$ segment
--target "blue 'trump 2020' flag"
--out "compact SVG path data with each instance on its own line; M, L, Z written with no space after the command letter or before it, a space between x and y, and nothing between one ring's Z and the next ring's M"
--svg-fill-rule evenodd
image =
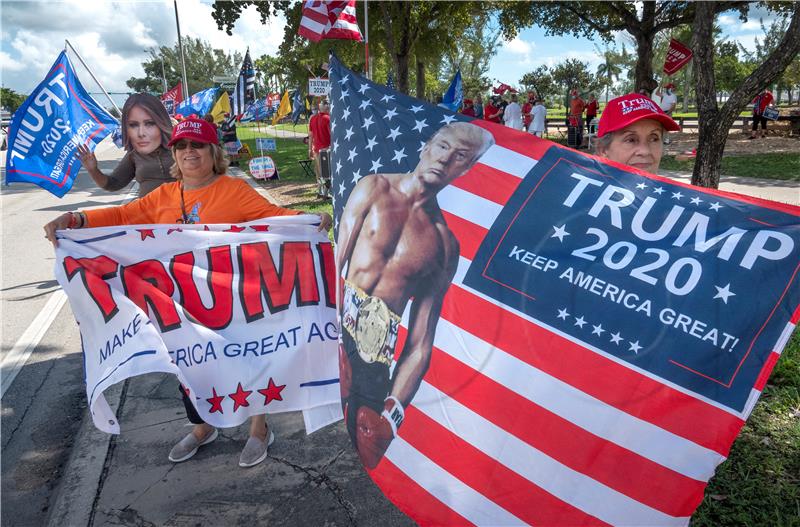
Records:
M346 68L334 57L330 62L334 209L345 284L342 300L340 375L348 429L369 474L389 498L421 525L687 525L717 467L726 458L800 317L800 208L689 185L583 154L515 130L434 107L372 82ZM475 140L489 132L493 141L465 172L440 188L434 186ZM439 298L429 293L428 276L452 268L452 278ZM404 307L388 310L405 280L413 294ZM429 188L439 188L433 199L419 204ZM395 279L390 287L373 288L388 275Z
M118 127L117 121L93 100L85 90L75 74L66 52L62 51L47 75L15 113L11 121L7 157L7 182L24 182L37 184L60 198L69 191L82 164L74 154L78 144L86 144L92 151L99 142Z
M213 105L217 99L218 88L214 87L196 93L192 95L187 99L180 103L175 109L175 114L185 117L195 114L201 117L210 112Z

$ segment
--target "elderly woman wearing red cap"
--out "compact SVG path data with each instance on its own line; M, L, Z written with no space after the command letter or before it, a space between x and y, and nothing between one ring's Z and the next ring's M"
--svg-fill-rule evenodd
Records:
M666 131L679 131L679 125L648 97L635 93L631 93L609 101L603 112L599 121L595 151L599 156L652 173L657 173L663 152L662 140Z
M56 246L56 230L76 228L139 224L210 223L239 223L272 216L304 214L303 212L279 207L266 200L243 180L229 176L225 173L229 163L220 147L215 126L202 119L188 118L174 127L169 143L175 162L170 173L177 181L164 184L142 198L124 205L84 211L67 212L44 226L47 238ZM217 430L202 420L185 394L181 389L189 420L196 426L170 452L169 459L174 462L185 461L192 457L200 446L210 443L217 437ZM268 446L274 439L263 414L251 417L250 436L240 457L239 465L246 468L265 460ZM333 222L330 215L324 212L320 217L320 230L328 230Z

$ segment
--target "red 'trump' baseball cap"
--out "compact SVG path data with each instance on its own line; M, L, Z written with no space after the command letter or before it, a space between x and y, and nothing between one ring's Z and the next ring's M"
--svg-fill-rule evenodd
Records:
M680 129L679 125L648 97L634 92L611 100L603 110L598 126L597 136L601 137L607 133L616 131L643 119L652 119L660 121L667 131L676 131Z
M185 119L173 128L171 139L168 143L168 146L172 146L181 139L186 139L197 142L202 143L219 144L216 127L211 123L199 118L190 117Z

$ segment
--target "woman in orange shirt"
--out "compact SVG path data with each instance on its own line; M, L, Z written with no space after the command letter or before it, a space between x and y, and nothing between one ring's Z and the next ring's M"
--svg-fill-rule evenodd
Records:
M175 159L170 174L178 181L165 184L143 197L121 206L65 213L44 226L47 238L56 246L56 231L60 229L139 224L210 223L238 223L273 216L304 214L302 212L276 206L262 197L243 180L225 175L229 163L218 143L217 133L214 125L200 119L189 118L184 120L173 129L172 137L168 144ZM202 421L186 395L181 390L189 419L194 425L192 432L175 445L169 455L170 461L179 462L190 459L201 446L212 442L218 435L216 428ZM274 439L263 414L251 417L250 436L240 457L239 465L243 467L255 466L266 458L268 446ZM320 230L328 230L332 223L331 215L324 213L320 215Z

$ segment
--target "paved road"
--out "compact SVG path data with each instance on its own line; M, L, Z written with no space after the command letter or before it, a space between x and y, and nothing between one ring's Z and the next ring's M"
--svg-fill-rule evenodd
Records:
M2 525L42 525L46 520L53 496L85 412L85 394L79 335L69 308L53 274L54 253L51 244L44 239L42 225L65 210L123 202L125 194L111 194L96 188L86 171L79 174L75 188L61 200L34 185L17 184L3 186L0 198L2 238L1 244L2 281L0 285L0 318L2 326L2 344L0 350L2 365ZM111 170L122 156L122 152L109 143L100 144L98 157L102 170ZM38 340L38 344L32 349L24 343L33 344Z

